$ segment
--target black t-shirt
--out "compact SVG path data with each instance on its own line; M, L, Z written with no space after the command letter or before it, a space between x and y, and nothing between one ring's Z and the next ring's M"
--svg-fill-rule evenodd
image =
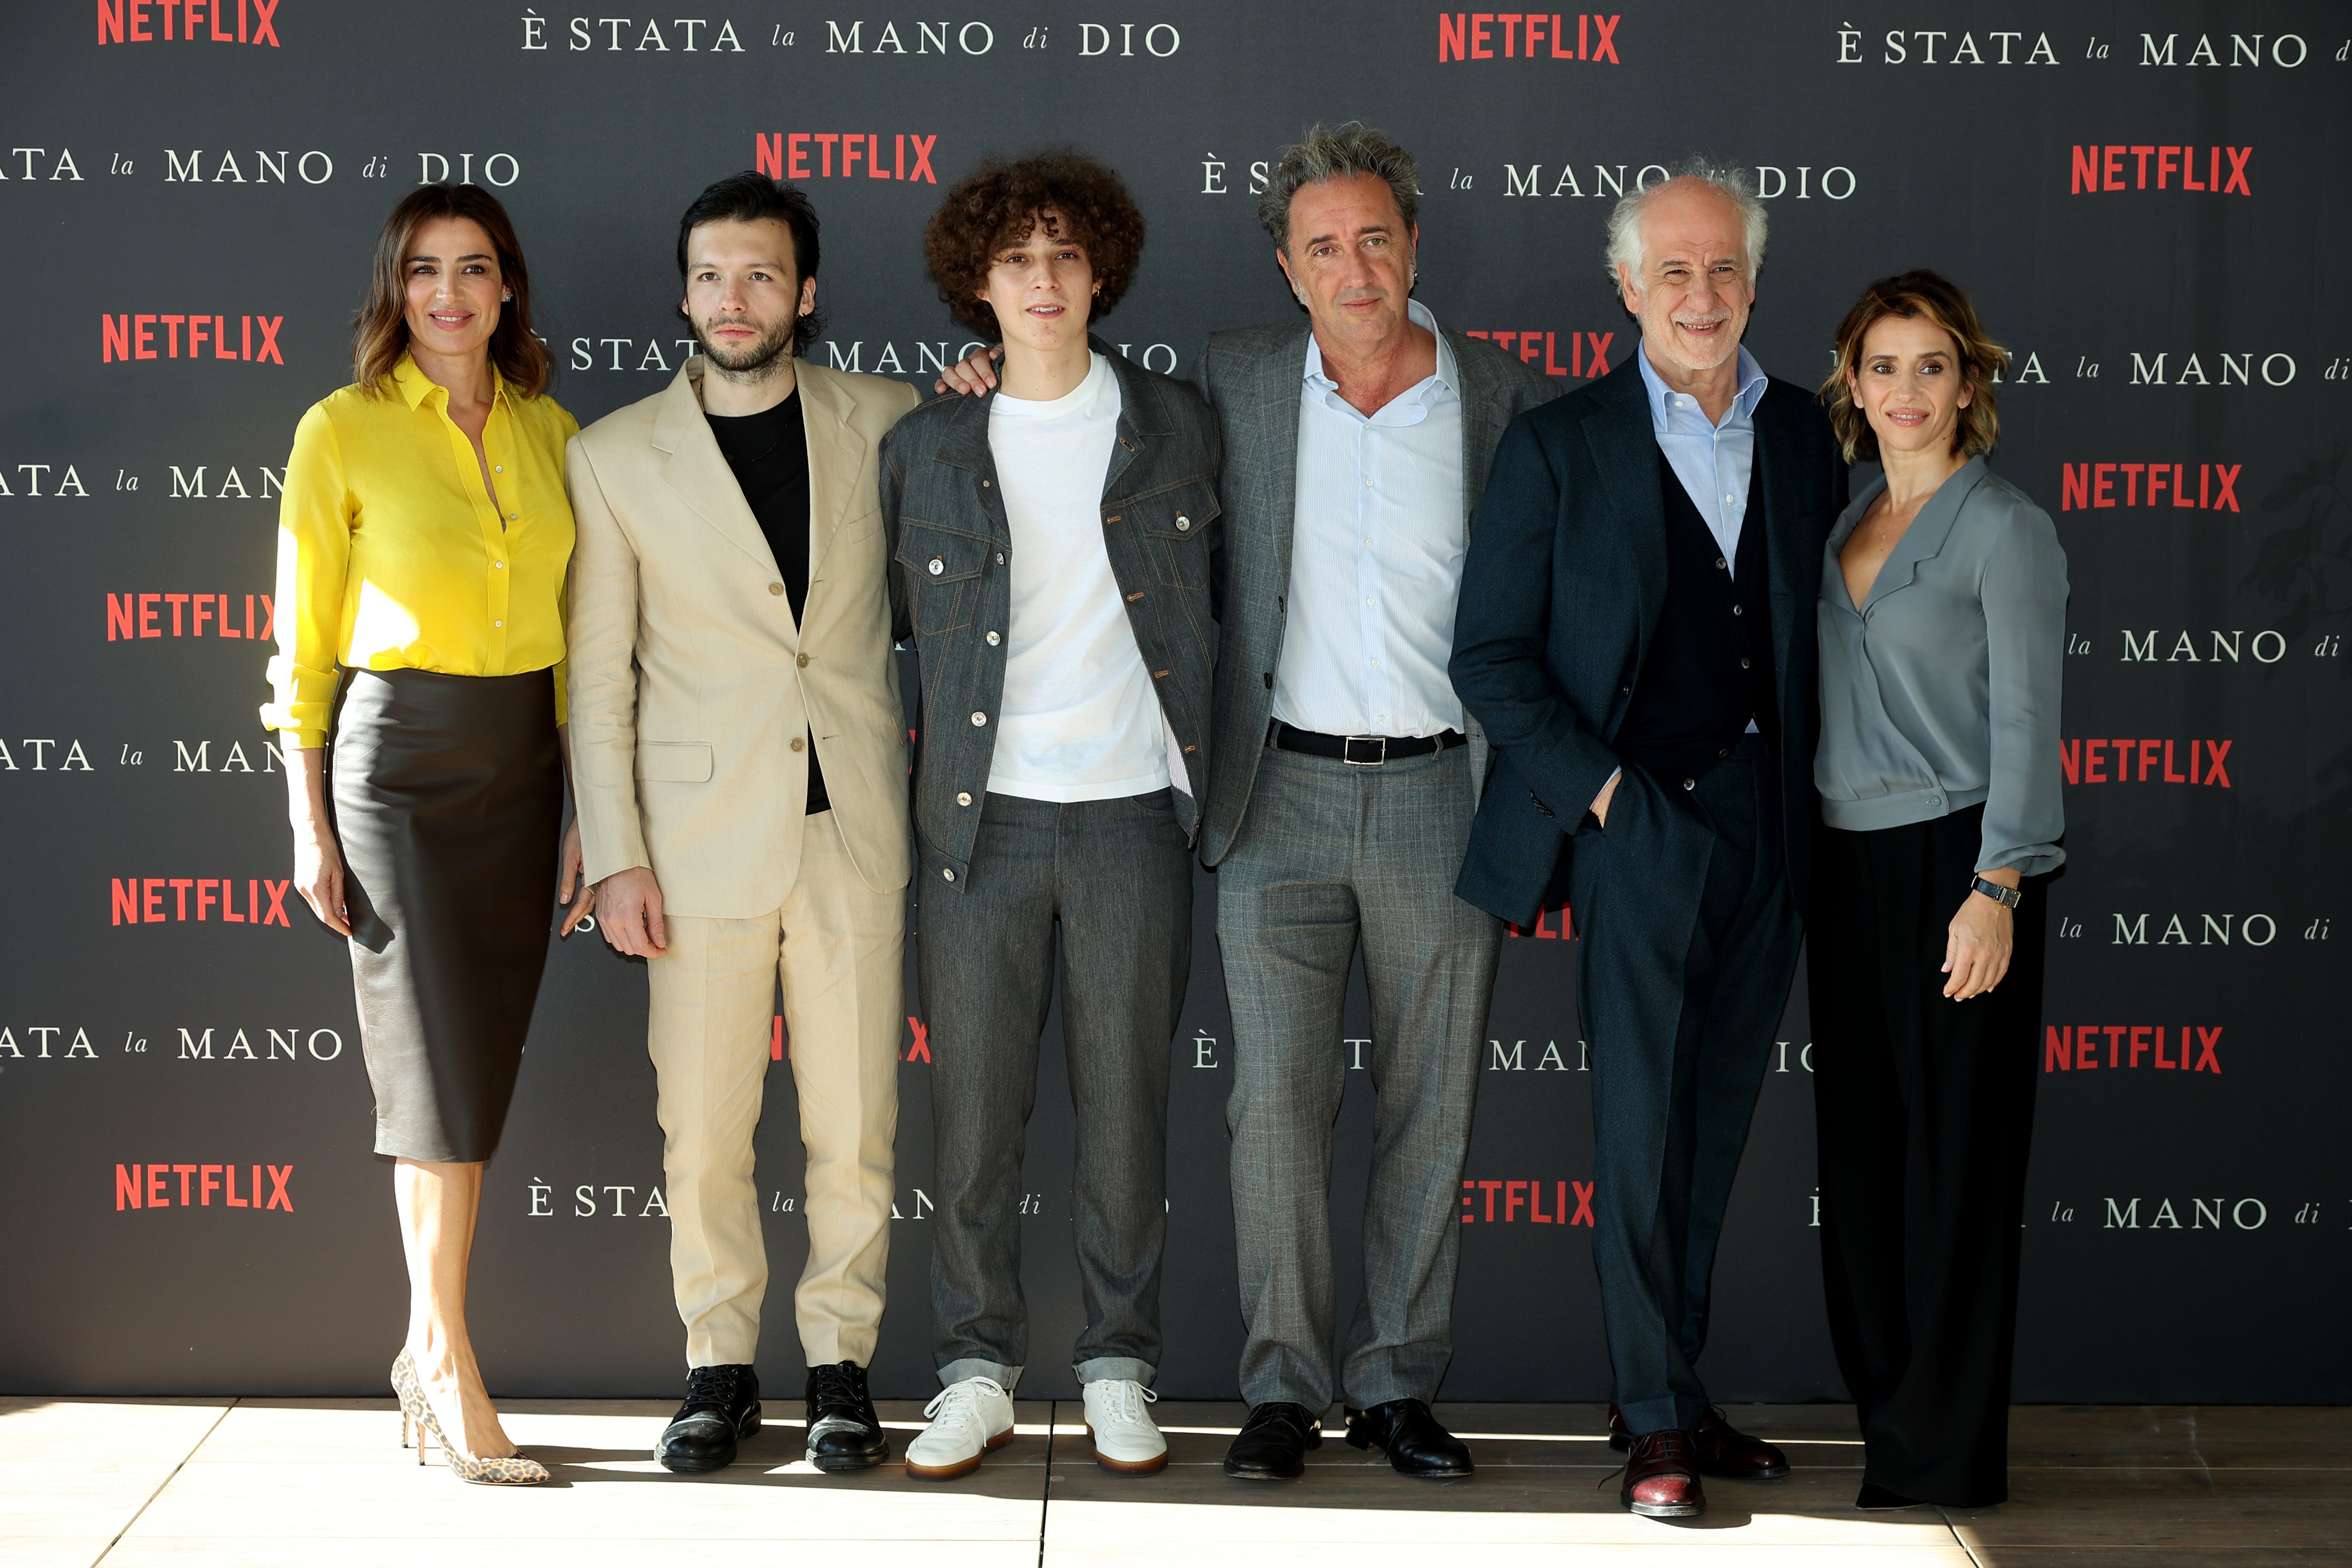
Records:
M715 437L772 548L796 623L803 613L808 585L811 530L811 491L803 410L796 391L771 410L746 416L706 416ZM814 814L830 808L813 735L809 738L807 812Z

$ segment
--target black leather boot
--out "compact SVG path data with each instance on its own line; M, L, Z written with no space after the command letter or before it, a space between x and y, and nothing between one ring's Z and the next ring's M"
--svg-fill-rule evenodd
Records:
M807 1387L807 1460L819 1470L835 1473L858 1470L877 1466L887 1460L889 1446L868 1393L866 1370L852 1361L811 1368Z
M754 1435L761 1429L761 1413L755 1371L750 1364L724 1364L691 1369L685 1400L658 1441L654 1457L664 1468L677 1473L700 1473L723 1469L736 1460L739 1440Z

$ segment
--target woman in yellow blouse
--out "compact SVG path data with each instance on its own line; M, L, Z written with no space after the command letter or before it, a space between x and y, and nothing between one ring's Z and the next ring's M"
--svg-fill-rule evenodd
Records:
M263 721L283 736L299 890L325 925L349 939L364 1054L376 1102L376 1153L390 1155L412 1289L410 1327L392 1377L419 1450L431 1434L462 1479L523 1485L548 1478L505 1436L471 1351L463 1304L483 1167L501 1134L546 955L550 889L566 905L565 933L589 911L576 826L562 833L564 584L574 537L562 461L576 421L544 394L549 356L530 330L528 276L509 219L496 198L473 185L423 185L395 206L377 241L370 295L355 323L355 383L312 406L299 424L283 491L277 584L278 645Z

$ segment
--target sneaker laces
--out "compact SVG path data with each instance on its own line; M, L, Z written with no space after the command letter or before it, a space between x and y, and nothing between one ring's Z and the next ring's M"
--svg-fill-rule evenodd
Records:
M1096 1385L1100 1389L1106 1415L1112 1420L1129 1424L1147 1423L1149 1418L1143 1407L1147 1403L1157 1403L1158 1394L1134 1380L1104 1380Z
M973 1376L950 1385L926 1405L923 1414L936 1425L942 1426L956 1423L978 1426L976 1405L981 1397L991 1394L1009 1398L1007 1391L994 1380L984 1376Z

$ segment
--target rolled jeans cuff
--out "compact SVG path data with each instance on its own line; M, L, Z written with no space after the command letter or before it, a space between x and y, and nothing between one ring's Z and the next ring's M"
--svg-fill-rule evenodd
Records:
M986 1377L994 1381L1012 1395L1025 1367L1018 1365L1008 1366L977 1358L965 1358L950 1363L937 1370L942 1388L973 1377Z
M1136 1358L1116 1357L1100 1357L1074 1364L1074 1373L1081 1385L1097 1381L1135 1381L1149 1389L1156 1378L1156 1367L1151 1363Z

